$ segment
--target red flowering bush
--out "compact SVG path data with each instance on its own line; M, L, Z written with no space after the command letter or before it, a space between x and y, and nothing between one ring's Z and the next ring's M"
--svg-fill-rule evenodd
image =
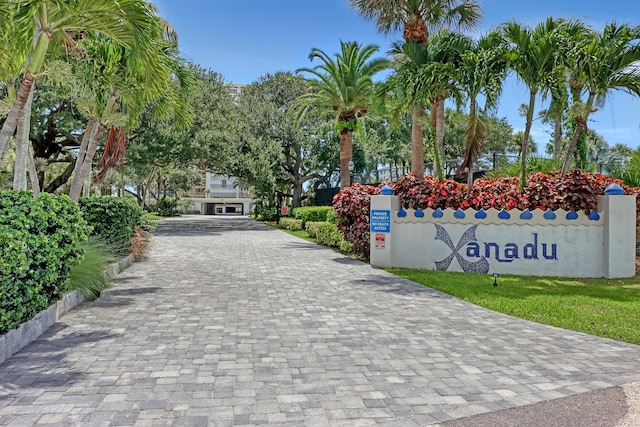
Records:
M486 179L482 178L475 181L472 188L471 194L469 194L459 207L463 209L471 208L476 210L493 208L497 210L508 210L516 208L523 209L527 205L526 200L519 188L519 179L514 177L499 177L501 178Z
M353 252L366 260L369 256L370 236L370 220L369 216L370 208L370 196L379 194L380 189L375 186L370 186L354 183L352 187L345 188L336 195L333 200L333 206L338 218L338 227L343 233L346 241L351 242Z
M437 181L432 176L426 176L423 181L418 181L413 174L402 176L395 185L395 194L399 196L400 203L404 208L423 209L430 208L435 209L439 208L443 209L449 207L456 209L462 205L466 195L466 185L450 180Z

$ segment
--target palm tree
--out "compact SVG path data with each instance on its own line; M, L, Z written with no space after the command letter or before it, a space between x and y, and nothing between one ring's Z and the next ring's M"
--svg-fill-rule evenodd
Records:
M576 124L576 128L568 148L562 170L563 177L568 172L571 160L581 133L586 132L589 115L597 109L605 100L608 93L612 90L620 90L640 97L640 68L637 64L640 59L640 26L630 26L613 22L605 26L602 32L589 34L589 36L582 39L583 43L579 44L575 52L572 75L577 87L578 98L571 108ZM578 96L583 94L587 96L586 102L582 102Z
M308 92L296 99L292 107L297 122L305 114L311 110L336 114L336 127L340 135L340 180L343 187L347 187L350 180L350 174L347 166L352 158L353 131L358 127L358 119L366 114L374 86L372 76L388 67L389 61L383 58L369 59L379 50L376 45L368 45L363 47L355 42L341 42L341 53L335 53L335 60L321 50L313 48L309 56L310 60L318 59L323 63L313 68L302 68L296 71L308 73L316 77L307 81Z
M421 67L430 62L429 52L425 45L414 42L407 42L403 43L395 42L389 52L395 59L393 64L395 69L381 88L382 95L392 94L392 106L390 110L392 122L396 123L399 116L406 113L404 106L410 106L411 120L411 153L412 157L411 164L411 171L417 178L422 178L424 174L423 166L424 160L424 142L423 119L425 112L425 102L428 98L427 94L420 93L416 78Z
M460 98L457 81L460 77L461 55L472 47L472 42L469 38L456 33L445 31L434 35L426 45L430 53L431 61L421 67L418 78L422 83L430 103L431 124L434 131L434 142L436 158L442 159L442 168L438 168L437 179L444 179L445 175L444 167L446 156L444 144L445 130L445 100L451 96Z
M102 158L98 164L102 171L96 180L101 180L109 169L122 163L125 151L126 135L125 129L136 127L140 118L150 104L155 104L156 115L173 114L176 126L184 126L190 121L190 110L186 107L186 95L192 81L192 74L186 70L183 59L178 56L176 43L172 40L166 40L160 26L155 31L156 41L146 48L144 55L145 61L132 65L132 60L138 60L141 56L137 50L125 48L107 37L99 36L93 39L82 40L78 47L82 47L85 53L78 63L78 74L82 74L87 94L82 103L89 116L88 122L76 161L70 192L71 199L77 201L84 186L84 195L88 194L93 159L98 147L98 143L106 128L107 138Z
M527 27L513 21L507 23L502 26L502 33L505 41L510 47L509 58L510 66L515 72L517 76L529 89L529 100L526 110L526 122L520 151L521 169L520 185L524 187L526 179L526 166L528 150L529 137L534 115L536 98L539 94L545 97L558 86L557 82L564 81L565 71L564 61L566 52L563 48L563 40L584 32L584 25L575 21L565 21L561 19L549 18L534 28Z
M379 32L386 34L402 29L405 42L410 43L425 44L429 40L429 29L446 28L453 25L460 29L469 29L478 24L481 18L481 12L479 3L473 0L350 0L352 5L368 20L375 20ZM424 105L420 102L411 105L412 111L412 172L418 179L422 179L424 172L423 164L424 160L424 136L420 122L424 113Z
M452 93L456 91L455 81L457 73L457 65L460 60L460 52L464 51L470 44L469 40L458 34L444 31L430 38L426 44L419 44L414 42L404 43L394 43L390 54L396 58L396 71L388 78L388 85L390 89L403 94L402 99L409 100L409 104L420 108L412 108L412 155L412 159L412 173L422 173L423 161L417 161L424 158L424 150L422 134L422 127L424 112L423 104L428 100L431 105L431 123L435 132L433 151L438 178L443 178L442 161L444 157L444 100ZM419 171L413 171L415 165L419 166Z
M491 33L473 44L472 48L462 52L462 60L460 66L461 75L459 81L462 91L466 94L469 104L469 117L468 126L464 136L465 142L465 155L464 160L458 172L467 172L467 178L468 192L471 192L473 181L473 164L482 152L482 144L485 138L487 127L485 123L488 112L496 108L502 91L502 85L506 76L507 68L505 47L498 33ZM484 108L480 108L477 98L483 94L485 102Z
M11 3L11 19L0 23L0 26L12 25L15 38L20 44L14 43L13 47L17 50L17 54L27 58L26 69L14 102L0 132L0 154L4 154L9 138L13 135L22 114L30 114L25 108L38 74L42 72L51 43L62 43L72 50L76 40L94 32L103 34L124 46L148 46L147 30L158 25L157 9L152 4L144 0L121 0L117 2L109 0L19 0Z

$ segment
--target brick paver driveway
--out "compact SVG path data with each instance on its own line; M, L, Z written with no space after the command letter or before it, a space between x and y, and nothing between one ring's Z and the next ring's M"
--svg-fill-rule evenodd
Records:
M190 216L164 222L158 231L150 260L135 264L116 278L114 287L96 301L71 312L33 344L0 365L0 425L241 425L423 425L543 401L640 380L640 347L535 324L485 310L396 277L247 219Z

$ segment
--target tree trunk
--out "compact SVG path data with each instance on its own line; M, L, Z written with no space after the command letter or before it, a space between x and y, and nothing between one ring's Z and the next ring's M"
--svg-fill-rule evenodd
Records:
M352 150L353 130L345 129L340 132L340 181L342 189L350 186L350 173L348 169L348 164L351 159L352 161Z
M467 186L468 186L467 190L467 194L471 194L474 179L473 178L473 160L471 160L468 166L467 175Z
M81 168L87 153L87 148L93 132L97 130L96 122L97 118L93 116L90 116L80 145L73 172L73 177L71 185L70 194L77 194L78 199L81 191L82 180L80 180Z
M84 160L81 171L81 175L83 176L83 197L90 197L91 175L93 159L98 148L99 142L103 135L105 129L104 125L100 123L97 127L98 129L96 133L90 142L87 151L87 155Z
M424 115L424 105L420 103L413 106L412 109L412 150L411 173L421 182L424 178L424 133L420 121Z
M78 173L74 173L72 184L69 196L72 200L77 201L79 200L85 180L85 178L90 172L93 159L98 146L98 142L104 130L104 126L96 121L93 125L90 133L85 155L81 162L80 159L77 160L75 169ZM77 165L80 161L80 166Z
M554 158L559 158L561 154L562 144L562 118L556 118L554 121L554 155L553 153Z
M570 143L564 160L563 167L561 174L562 177L566 176L569 170L571 159L575 150L582 131L582 130L586 130L586 124L588 120L591 111L593 107L593 103L596 96L591 92L588 97L587 102L585 107L584 118L578 117L575 118L577 124L576 129Z
M33 153L29 144L28 146L28 154L27 158L28 166L28 173L33 194L34 198L39 197L40 193L40 184L38 172L36 167Z
M29 141L31 108L33 97L34 84L32 85L29 93L21 111L17 125L17 129L15 141L15 149L16 155L14 167L14 171L13 190L27 190L27 179L28 157L30 152L29 148L30 140Z
M82 136L82 141L80 142L80 146L73 171L73 178L71 181L71 189L68 194L76 193L80 195L80 186L83 181L77 182L80 178L80 170L85 157L87 156L87 148L91 139L91 133L95 130L97 131L96 122L97 118L93 116L90 116L86 127Z
M561 174L562 177L566 176L569 170L572 155L575 150L578 141L583 127L583 120L577 120L577 124L576 129L573 135L566 153Z
M75 161L71 161L63 173L48 185L44 191L44 192L51 193L55 192L58 188L67 183L71 176L74 170L75 165Z
M302 195L302 180L298 178L298 179L294 180L293 184L292 207L300 207L301 203Z
M436 102L436 123L435 127L436 145L439 155L439 156L442 161L442 169L439 173L441 179L446 179L446 158L444 146L445 124L445 112L444 99L441 99Z
M531 91L530 95L529 106L528 106L526 123L521 148L521 164L520 189L524 188L526 184L527 172L526 166L527 164L527 154L529 139L530 132L532 125L535 102L536 93Z
M33 89L36 77L30 73L26 72L22 81L15 100L8 114L0 132L0 164L2 164L8 145L10 139L16 129L25 105Z

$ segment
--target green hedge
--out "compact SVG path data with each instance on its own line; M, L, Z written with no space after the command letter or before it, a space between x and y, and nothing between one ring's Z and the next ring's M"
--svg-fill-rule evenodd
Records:
M305 224L305 229L309 235L311 237L315 239L317 238L317 234L320 227L321 227L325 224L329 224L326 222L309 222Z
M82 253L79 246L87 237L88 228L77 205L66 196L57 196L43 193L35 200L30 192L14 191L1 191L0 196L0 334L16 327L28 320L62 297L67 290L70 268L81 260Z
M121 198L106 196L98 197L84 198L79 201L79 205L85 219L93 228L91 235L97 237L101 238L110 243L114 250L119 255L125 255L128 251L130 238L134 236L136 227L142 226L144 210L131 198Z
M333 211L333 208L330 206L311 206L307 207L299 207L293 209L293 218L301 220L306 224L308 222L321 222L327 220L327 216L329 212Z
M350 245L345 241L343 233L338 229L336 225L326 222L317 222L312 226L315 230L317 242L327 246L339 248L346 251L350 250Z
M298 219L283 217L281 218L280 219L280 225L284 228L291 231L296 231L303 230L303 221Z

